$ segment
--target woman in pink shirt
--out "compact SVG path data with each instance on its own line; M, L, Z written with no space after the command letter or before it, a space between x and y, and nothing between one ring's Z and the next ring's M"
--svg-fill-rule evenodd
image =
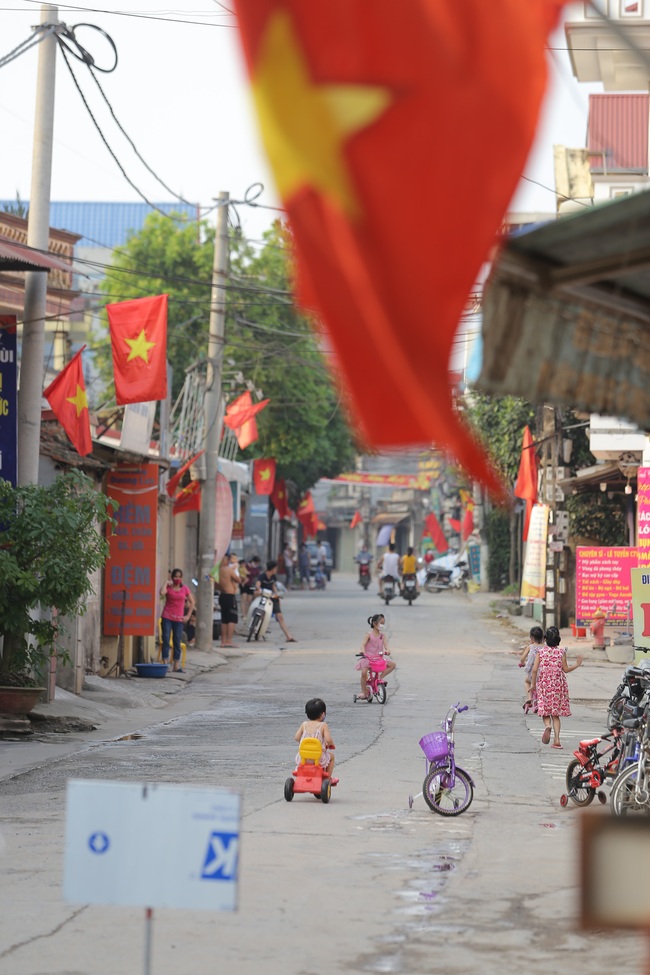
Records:
M162 642L162 657L163 663L168 663L170 654L170 635L173 639L173 671L182 672L180 665L181 655L181 643L183 631L183 625L189 618L195 606L195 601L188 587L183 584L181 569L175 568L171 574L171 580L167 580L161 589L160 594L165 600L161 616Z

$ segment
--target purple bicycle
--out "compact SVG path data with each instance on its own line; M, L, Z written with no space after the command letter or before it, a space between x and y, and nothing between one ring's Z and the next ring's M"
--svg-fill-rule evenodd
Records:
M474 784L470 775L455 764L454 743L454 727L457 714L468 710L468 706L458 703L449 709L445 718L441 724L444 730L424 736L419 743L425 756L427 769L422 791L418 796L409 796L409 809L413 806L414 799L422 795L430 809L444 816L458 816L469 808L473 799Z

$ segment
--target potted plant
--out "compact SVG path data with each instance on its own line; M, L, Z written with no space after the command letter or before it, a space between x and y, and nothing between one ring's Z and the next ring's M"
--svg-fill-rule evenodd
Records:
M36 704L44 689L42 685L53 653L61 616L83 613L85 598L93 591L89 575L104 565L109 545L99 530L106 521L110 521L110 499L95 489L91 480L77 469L60 476L50 486L30 485L15 487L0 478L0 635L2 642L0 661L0 713L24 713ZM30 708L28 698L34 698Z

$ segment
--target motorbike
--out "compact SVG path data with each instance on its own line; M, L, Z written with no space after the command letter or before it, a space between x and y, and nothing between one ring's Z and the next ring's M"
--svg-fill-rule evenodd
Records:
M650 661L644 660L641 665L631 665L626 668L622 676L621 681L609 703L607 714L607 724L609 731L618 724L625 715L624 713L627 706L640 706L647 702L646 696L650 687Z
M250 642L253 638L256 641L264 637L269 625L273 611L272 592L267 589L262 589L261 595L255 598L251 604L248 617L249 623L247 642Z
M468 562L453 555L434 560L427 565L427 573L424 586L428 592L436 592L448 589L467 592L467 584L470 576Z
M410 607L414 600L418 597L419 593L417 589L416 578L414 574L408 574L403 577L401 596L407 600Z
M386 605L389 605L390 601L396 596L396 581L393 576L388 575L383 578L383 591L381 594L381 598L385 601Z
M359 584L367 591L371 581L371 570L369 561L359 561L358 580Z

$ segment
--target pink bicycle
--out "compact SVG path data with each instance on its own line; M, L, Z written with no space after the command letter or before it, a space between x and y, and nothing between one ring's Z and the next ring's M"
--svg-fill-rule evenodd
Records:
M353 698L354 702L366 700L370 704L374 698L380 704L384 704L387 698L386 681L383 676L385 667L380 670L374 670L370 666L368 672L367 684L370 696L364 698L361 694L354 694ZM365 655L357 652L356 656L360 658Z

